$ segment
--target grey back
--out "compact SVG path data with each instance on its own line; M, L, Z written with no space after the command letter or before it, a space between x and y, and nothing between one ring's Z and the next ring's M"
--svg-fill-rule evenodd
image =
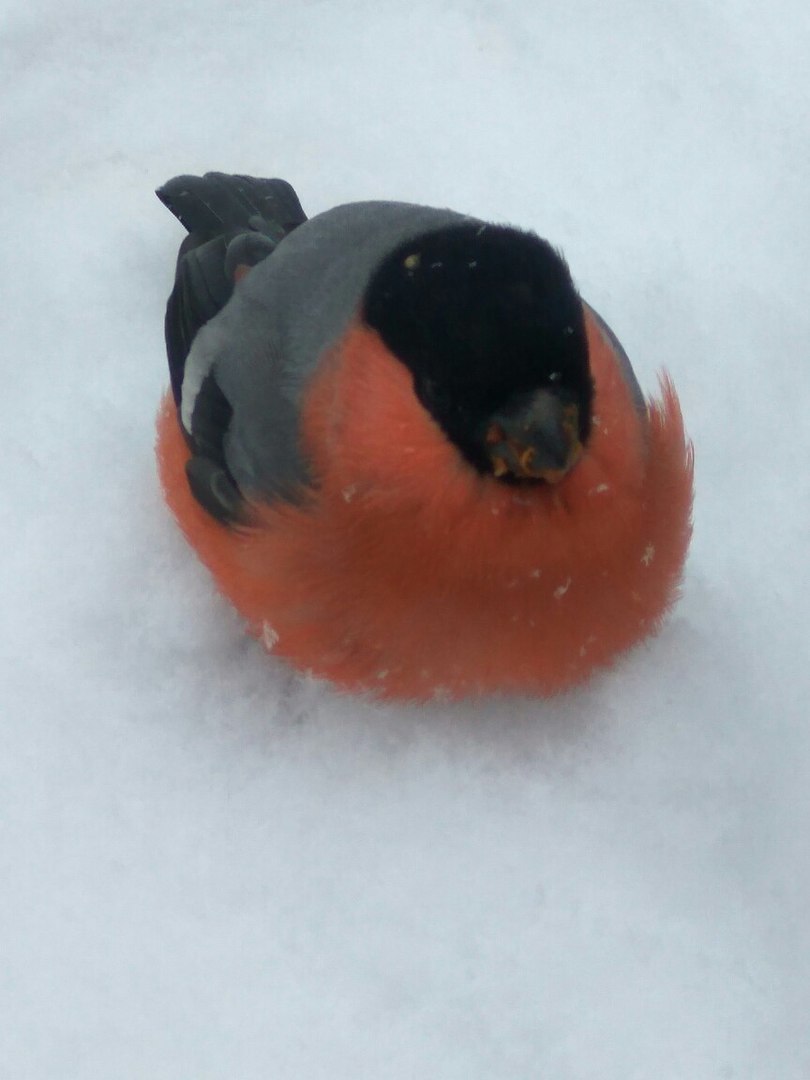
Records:
M270 256L254 268L238 286L226 306L197 333L188 356L182 390L181 417L189 431L196 396L206 375L213 374L234 412L223 444L228 468L242 491L267 498L290 497L310 479L300 443L299 425L303 393L321 358L339 340L359 310L371 276L383 258L399 244L454 223L475 220L451 211L404 203L379 201L344 204L308 220L287 236Z

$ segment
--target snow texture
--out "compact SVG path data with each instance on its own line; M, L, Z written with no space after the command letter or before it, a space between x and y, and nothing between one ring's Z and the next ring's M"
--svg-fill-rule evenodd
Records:
M5 1080L379 1080L805 1080L810 1074L810 733L810 585L810 379L808 372L810 21L806 0L626 0L622 3L461 0L197 1L5 0L0 17L2 309L0 892L0 1076ZM659 638L583 689L552 702L505 700L411 708L356 701L292 673L246 636L171 522L155 481L153 420L166 379L162 314L181 230L151 192L172 174L210 169L285 176L311 213L348 200L390 196L530 226L564 249L582 292L620 335L647 390L665 365L677 383L697 455L696 529L682 604Z

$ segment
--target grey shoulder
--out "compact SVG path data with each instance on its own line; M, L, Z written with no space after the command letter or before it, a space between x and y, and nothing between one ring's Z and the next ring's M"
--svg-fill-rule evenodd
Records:
M630 391L636 411L644 419L647 415L647 405L628 354L612 329L593 307L585 302L586 307L594 318L602 333L612 347L621 371L624 380Z

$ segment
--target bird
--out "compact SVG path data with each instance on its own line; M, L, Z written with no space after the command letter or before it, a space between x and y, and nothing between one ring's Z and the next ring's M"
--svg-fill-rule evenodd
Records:
M600 315L581 297L563 254L538 233L449 210L390 200L352 201L307 217L293 187L285 180L213 172L173 177L156 193L185 228L164 320L170 382L158 412L156 453L163 494L182 531L252 635L270 654L342 691L380 699L421 702L508 694L547 698L579 685L658 631L680 592L692 527L693 453L672 379L663 372L657 394L644 397L625 349Z

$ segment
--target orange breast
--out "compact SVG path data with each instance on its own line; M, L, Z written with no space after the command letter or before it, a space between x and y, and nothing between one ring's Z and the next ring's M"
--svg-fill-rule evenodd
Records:
M256 506L257 526L237 532L212 521L191 496L183 472L188 453L168 394L158 417L158 461L166 498L186 535L255 636L292 663L349 689L402 698L456 697L499 690L551 694L576 683L655 630L675 598L690 537L692 458L674 389L665 378L660 400L649 402L647 424L640 420L609 343L587 314L591 363L596 387L594 430L585 456L561 484L520 490L477 475L458 455L414 397L410 377L373 332L354 324L332 355L323 362L310 387L303 419L304 441L319 487L302 505Z

